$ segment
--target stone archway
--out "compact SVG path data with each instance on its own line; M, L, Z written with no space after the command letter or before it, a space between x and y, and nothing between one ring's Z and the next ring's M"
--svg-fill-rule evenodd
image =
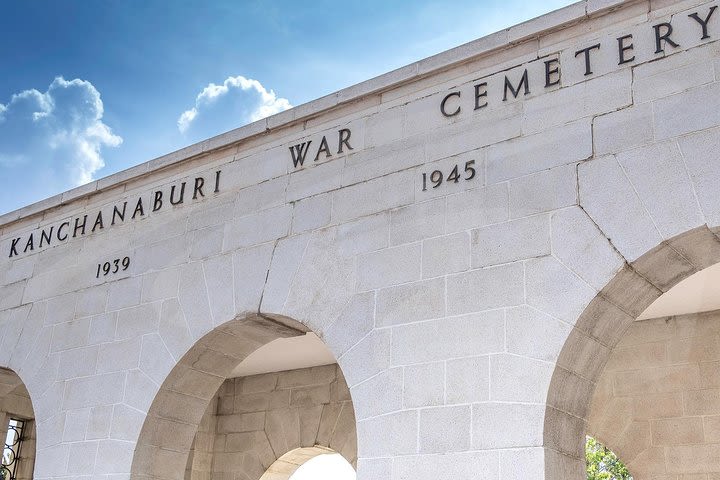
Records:
M585 479L583 445L587 429L591 403L600 377L613 349L626 331L644 310L665 292L686 278L720 261L720 238L717 233L703 226L684 233L665 241L630 264L626 264L587 306L570 333L559 356L551 381L548 393L543 435L545 452L545 479L550 480Z
M267 470L259 480L289 480L300 467L311 460L323 455L329 455L336 454L335 450L320 446L315 446L311 447L303 447L292 450L278 458Z
M132 463L131 479L177 480L183 478L192 478L192 455L207 455L213 451L204 451L196 445L202 433L207 438L210 418L217 413L218 391L228 383L231 372L251 354L274 340L305 335L309 330L300 323L283 316L253 315L235 319L216 328L195 343L172 370L163 383L150 408L139 436ZM249 471L255 472L263 465L258 478L269 465L288 451L300 446L312 446L324 437L330 447L333 435L322 437L322 425L330 419L324 410L317 415L312 412L306 420L317 426L317 435L292 442L272 443L273 437L272 426L258 432L238 426L237 434L249 434L232 440L243 442L254 442L256 432L261 434L261 446L253 450L262 450L262 454L252 458L241 453L232 454L240 458L240 463L251 463ZM337 365L331 365L334 375L335 395L343 397L336 404L332 424L339 422L345 409L345 422L352 424L352 442L345 442L352 452L344 454L354 462L357 456L354 412L345 381ZM282 422L283 418L269 416L267 422ZM241 415L237 419L242 423L245 419Z
M12 370L0 367L0 430L5 448L3 455L2 469L11 474L18 480L29 480L33 478L36 448L35 414L29 392L20 377ZM13 438L12 446L5 443L6 438ZM8 436L8 430L12 430L16 434Z

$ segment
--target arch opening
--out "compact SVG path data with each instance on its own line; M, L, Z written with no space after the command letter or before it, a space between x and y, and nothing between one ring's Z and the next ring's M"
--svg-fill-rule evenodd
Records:
M204 336L192 346L167 376L149 410L134 454L131 479L178 479L195 480L218 477L259 479L274 462L290 451L300 448L322 448L335 450L354 466L357 455L357 440L354 411L348 387L334 357L319 339L303 325L285 317L252 315L223 324Z
M592 436L587 436L585 446L585 456L586 462L587 480L634 480L626 465L618 457L615 453Z
M714 282L720 272L720 239L714 231L702 226L664 242L621 270L589 304L577 321L559 356L548 391L544 430L545 476L547 480L583 479L587 476L584 447L586 435L591 435L618 455L637 478L652 478L659 475L677 476L720 472L720 463L709 459L720 458L720 436L713 434L715 417L720 418L720 371L720 314L711 291L718 286L698 286L698 279Z
M340 454L331 449L319 446L294 449L277 459L260 478L260 480L355 480L356 476L353 466Z
M36 441L34 411L28 390L18 375L12 370L0 367L0 433L4 440L2 456L0 460L0 480L31 480L33 476L36 450Z

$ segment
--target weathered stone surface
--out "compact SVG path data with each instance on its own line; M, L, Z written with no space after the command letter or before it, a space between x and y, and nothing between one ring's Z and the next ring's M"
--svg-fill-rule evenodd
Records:
M34 479L99 478L106 480L258 480L286 450L324 445L360 467L360 478L421 479L453 478L570 480L582 477L582 440L592 430L627 461L636 478L655 480L714 480L719 471L717 446L720 441L720 331L710 314L635 321L651 303L686 277L720 262L720 196L718 79L720 68L717 18L710 18L705 39L701 23L716 5L702 0L617 2L613 0L586 0L560 10L56 197L0 217L0 365L23 380L22 392L0 372L0 411L33 419ZM323 341L339 364L226 382L236 367L266 344L310 331ZM127 203L131 210L140 198L145 212L74 236L73 224ZM204 194L170 206L170 188L203 177ZM310 139L314 145L303 164L293 164L290 148ZM323 136L330 142L330 155L314 157ZM337 140L344 128L352 135L344 147ZM165 206L153 209L157 191L164 194ZM656 35L669 26L673 26L658 48ZM51 241L38 241L52 227Z

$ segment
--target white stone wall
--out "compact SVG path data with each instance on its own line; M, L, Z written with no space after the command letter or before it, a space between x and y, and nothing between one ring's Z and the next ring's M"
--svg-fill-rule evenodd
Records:
M350 388L357 421L359 478L430 479L448 475L489 479L539 479L545 476L544 428L549 385L560 353L584 309L624 266L683 232L705 225L714 230L720 225L717 80L720 13L713 17L708 40L688 14L698 11L704 17L715 2L640 1L614 5L589 0L407 68L150 163L1 219L0 247L0 365L15 369L28 387L37 418L37 478L129 478L143 424L158 391L195 342L221 331L225 322L255 314L295 319L315 331L335 354ZM141 218L8 259L13 239L103 210L108 216L114 205L144 197L147 213ZM220 192L151 213L153 191L163 190L167 202L171 186L202 176L209 181L217 170L223 171ZM316 147L327 134L334 155L294 170L288 147L310 139ZM422 190L422 176L440 168L445 174L474 160L476 177ZM654 55L652 25L672 20L679 46ZM617 36L634 33L636 61L617 66ZM531 93L502 101L504 76L517 83L527 68ZM558 58L562 65L562 83L545 89L543 61ZM128 270L96 279L97 263L130 257ZM448 93L460 91L462 112L446 119L438 105ZM576 51L600 42L591 76L585 76ZM474 111L474 85L487 81L488 107ZM337 154L337 131L351 129L353 150ZM200 417L211 399L197 400Z

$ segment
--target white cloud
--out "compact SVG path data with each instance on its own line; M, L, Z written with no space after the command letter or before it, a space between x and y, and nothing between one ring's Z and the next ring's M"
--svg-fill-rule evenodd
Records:
M0 170L14 176L16 181L25 183L40 195L45 196L91 181L95 173L105 165L101 153L103 148L120 146L122 138L116 134L102 121L104 110L100 94L90 82L79 79L67 80L57 76L44 93L32 88L13 95L7 105L0 104Z
M236 127L242 124L255 121L293 107L288 100L277 96L273 90L267 90L259 81L239 75L235 77L228 77L221 86L211 83L198 94L195 101L195 106L181 114L177 121L178 129L184 134L192 130L202 130L202 136L211 136Z

